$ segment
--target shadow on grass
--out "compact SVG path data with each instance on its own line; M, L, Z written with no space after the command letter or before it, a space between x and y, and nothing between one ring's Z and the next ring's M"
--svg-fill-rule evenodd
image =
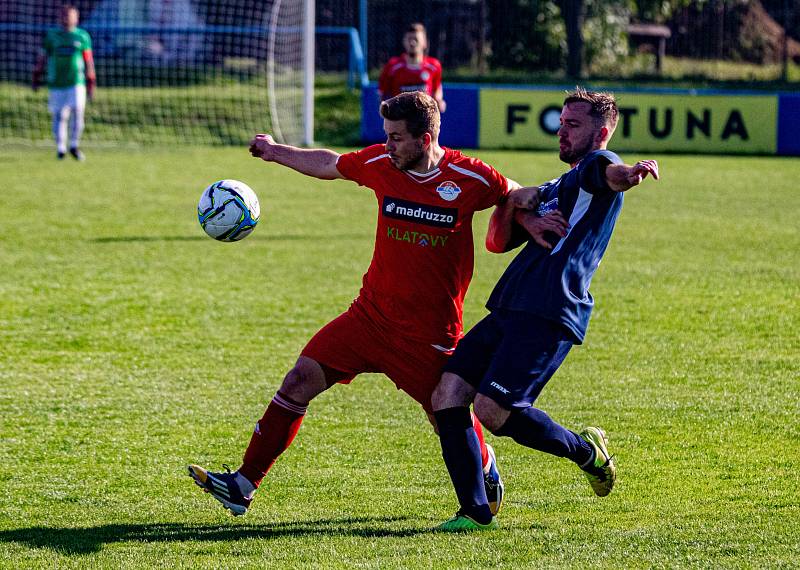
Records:
M288 522L263 525L192 525L176 523L130 524L116 524L77 528L58 528L41 526L12 530L0 531L0 543L14 542L26 545L31 548L46 548L69 555L80 555L98 552L106 544L122 542L141 542L145 543L174 542L234 541L253 538L268 540L289 536L334 535L374 538L389 537L408 537L431 532L429 527L398 529L387 528L387 524L408 519L408 517L360 517Z
M314 241L351 240L355 239L360 240L368 240L374 237L372 233L351 233L349 234L341 234L320 236L316 234L292 234L270 235L266 236L260 235L249 236L247 241L296 241L309 240ZM87 240L94 243L115 243L138 242L158 242L181 241L208 241L210 238L206 236L201 235L197 236L121 236L94 238Z
M87 241L98 243L113 243L136 242L150 242L173 241L199 241L206 240L209 238L202 236L121 236L117 237L93 238Z

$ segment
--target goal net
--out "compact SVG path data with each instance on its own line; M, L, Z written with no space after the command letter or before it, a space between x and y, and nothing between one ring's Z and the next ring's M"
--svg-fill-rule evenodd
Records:
M73 2L80 11L79 27L87 31L91 38L97 77L97 95L86 107L86 128L82 139L86 145L213 144L244 144L257 132L272 132L280 141L292 144L310 143L313 137L313 92L314 0L268 0L260 3L243 0L87 0ZM0 62L0 143L44 143L52 140L46 88L34 93L30 88L32 72L47 30L58 26L60 2L45 0L20 0L0 3L0 39L6 52Z

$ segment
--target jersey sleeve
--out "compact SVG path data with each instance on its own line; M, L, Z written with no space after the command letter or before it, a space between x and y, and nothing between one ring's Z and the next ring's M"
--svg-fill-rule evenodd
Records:
M491 166L480 162L482 166L483 176L488 181L488 187L482 196L476 209L481 210L495 206L504 200L508 195L510 191L510 183L508 179Z
M92 44L90 35L84 29L82 32L82 45L81 50L84 51L91 50L92 48Z
M613 153L609 152L597 152L592 154L581 162L578 168L578 172L580 187L593 194L598 193L603 193L612 191L608 185L605 174L606 169L609 164L618 163L622 161Z
M368 161L379 157L383 150L383 145L374 145L364 149L340 155L336 164L336 168L345 179L351 180L362 186L369 186L371 169L365 167Z
M382 93L383 98L387 98L391 96L391 73L390 71L392 63L392 59L386 63L382 69L379 79L378 84L378 90Z
M435 94L442 85L442 67L440 62L436 59L435 64L436 69L431 80L432 92Z

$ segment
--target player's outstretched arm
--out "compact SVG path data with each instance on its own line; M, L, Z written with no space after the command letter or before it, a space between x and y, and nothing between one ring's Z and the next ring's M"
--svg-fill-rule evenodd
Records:
M268 162L274 162L286 166L306 175L321 179L329 180L343 178L336 166L340 154L326 149L305 149L276 143L269 134L258 134L251 140L249 150L252 156Z
M641 183L648 175L652 175L654 179L658 180L659 176L658 163L654 160L644 160L636 163L632 166L621 164L612 164L607 167L605 173L607 182L610 188L617 192L624 192Z

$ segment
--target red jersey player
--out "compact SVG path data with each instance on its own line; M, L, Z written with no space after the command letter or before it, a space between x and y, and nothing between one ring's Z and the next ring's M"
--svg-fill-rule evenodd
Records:
M402 94L381 103L387 142L343 155L325 149L304 149L275 143L270 135L256 135L249 148L252 155L320 179L347 178L374 191L379 210L374 254L358 297L347 311L322 328L307 344L293 368L289 371L256 427L237 473L213 473L193 464L188 474L235 515L244 515L259 484L279 455L289 447L299 428L310 400L337 383L347 383L363 372L383 372L401 389L417 401L431 418L431 396L444 365L462 333L462 304L473 270L472 214L504 201L511 190L513 204L525 207L530 196L487 164L438 145L440 117L435 100L420 92ZM493 452L480 437L486 490L493 499L494 513L501 506L503 489Z
M446 104L443 98L442 83L442 67L440 62L435 58L425 55L428 45L426 30L422 23L413 23L407 29L403 38L404 53L389 60L383 68L379 79L378 88L382 100L393 97L402 92L415 91L422 91L433 97L436 101L440 112L445 112Z

